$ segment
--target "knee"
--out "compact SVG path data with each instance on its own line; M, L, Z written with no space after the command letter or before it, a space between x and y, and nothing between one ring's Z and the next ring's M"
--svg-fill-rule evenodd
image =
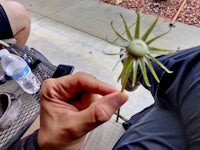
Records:
M18 2L14 1L4 1L2 2L1 3L1 4L5 11L10 22L11 27L14 31L13 32L18 29L21 28L29 27L31 22L30 17L27 11L23 5Z
M24 20L24 19L28 21L26 22L30 22L30 18L28 13L26 9L23 5L18 2L14 1L5 1L5 3L9 6L7 7L11 10L9 11L13 11L13 15L18 15L19 18Z

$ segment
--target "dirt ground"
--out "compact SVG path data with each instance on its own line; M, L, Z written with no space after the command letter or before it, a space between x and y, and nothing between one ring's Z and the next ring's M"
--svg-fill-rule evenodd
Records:
M175 16L183 1L184 0L100 0L98 1L110 4L115 5L129 9L138 10L138 11L143 13L146 14L156 15L162 17L167 20L170 24L171 23ZM193 25L199 27L200 27L200 0L187 0L180 12L176 20L177 22L181 22L189 25Z

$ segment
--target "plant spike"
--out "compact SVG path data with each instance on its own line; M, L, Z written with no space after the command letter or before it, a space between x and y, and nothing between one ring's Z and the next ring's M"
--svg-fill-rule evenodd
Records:
M173 71L168 70L162 63L150 54L147 55L155 62L164 70L168 73L173 73Z
M111 23L111 26L116 35L121 39L126 42L130 42L129 41L119 34L116 30L113 25L113 20Z
M122 55L125 54L120 52L116 53L111 53L103 51L104 54L109 55Z
M156 81L159 83L160 81L151 63L150 60L145 58L145 61L148 67Z
M106 41L112 45L115 46L119 47L123 49L127 46L127 44L125 45L121 45L117 43L113 42L110 42L107 38L106 36Z
M140 35L140 15L137 11L136 14L137 12L137 17L135 29L135 34L134 39L139 39Z
M130 41L134 40L133 39L128 26L122 14L120 15L123 21L126 32L127 36Z
M124 66L126 67L123 67L123 68L118 78L118 81L123 77L126 72L127 69L129 64L132 59L132 56L128 56L125 60Z
M156 24L157 24L158 18L158 16L153 23L151 25L144 35L142 36L142 40L145 41L146 41L146 40L150 34L153 30Z
M168 53L169 54L174 53L174 51L166 49L159 48L153 47L149 47L149 50L153 52L153 51L159 53Z
M132 59L129 63L127 68L125 74L122 79L122 83L121 92L123 92L125 88L129 77L132 70L133 65L133 61Z
M137 77L138 65L138 60L135 60L133 64L133 73L132 82L132 86L135 86L136 81Z
M117 62L113 68L113 71L121 61L127 57L127 55L123 55Z
M166 32L155 37L146 42L147 45L150 45L152 42L165 35L171 31L171 26L170 29Z
M143 60L141 59L139 59L139 63L143 77L144 80L146 85L149 86L151 86L149 82L146 70L145 64Z

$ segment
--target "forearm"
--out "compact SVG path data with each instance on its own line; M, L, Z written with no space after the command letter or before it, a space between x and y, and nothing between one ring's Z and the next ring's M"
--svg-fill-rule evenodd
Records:
M51 143L45 142L46 141L42 139L47 139L45 138L41 139L41 140L39 139L38 138L39 130L36 131L30 135L26 137L21 140L16 141L13 145L8 148L7 150L77 150L81 149L82 143L83 142L72 143L70 146L69 143L67 147L65 147L59 146L61 147L56 146ZM48 137L46 138L48 139Z
M83 144L77 143L79 144L75 144L71 146L63 147L57 147L57 146L45 143L39 143L40 147L40 150L80 150L81 149L81 145Z
M56 138L57 140L54 139L54 140L50 138L50 137L45 134L43 134L40 132L39 131L38 138L38 144L40 148L40 150L80 150L85 138L85 136L84 136L81 138L77 140L75 140L71 142L67 141L67 139L60 139L58 142L58 138Z

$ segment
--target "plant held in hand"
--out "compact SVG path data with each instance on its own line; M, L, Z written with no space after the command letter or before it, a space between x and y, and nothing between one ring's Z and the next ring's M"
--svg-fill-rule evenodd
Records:
M153 47L150 46L151 43L163 36L167 34L171 29L171 28L166 32L148 40L148 38L150 34L154 28L158 20L158 18L156 18L144 34L144 35L140 36L140 15L137 11L137 17L134 37L131 33L126 21L122 15L120 15L122 19L124 26L126 32L127 38L123 37L114 27L112 22L111 21L111 26L113 30L120 40L122 40L123 44L119 44L114 42L110 44L113 44L120 47L121 51L120 52L116 54L111 54L107 53L105 54L114 55L119 55L121 56L119 60L114 68L116 67L118 63L122 61L123 63L123 68L118 78L118 81L121 80L122 88L121 87L121 92L123 92L126 86L129 76L132 75L132 86L134 86L137 80L137 76L138 68L140 68L142 74L144 79L145 85L150 86L149 80L147 74L146 67L148 67L153 76L157 82L160 82L158 77L151 63L151 61L153 61L159 65L164 70L169 73L172 73L172 71L168 70L162 63L151 54L151 52L162 53L172 53L176 51ZM118 111L118 115L119 117L119 113Z

